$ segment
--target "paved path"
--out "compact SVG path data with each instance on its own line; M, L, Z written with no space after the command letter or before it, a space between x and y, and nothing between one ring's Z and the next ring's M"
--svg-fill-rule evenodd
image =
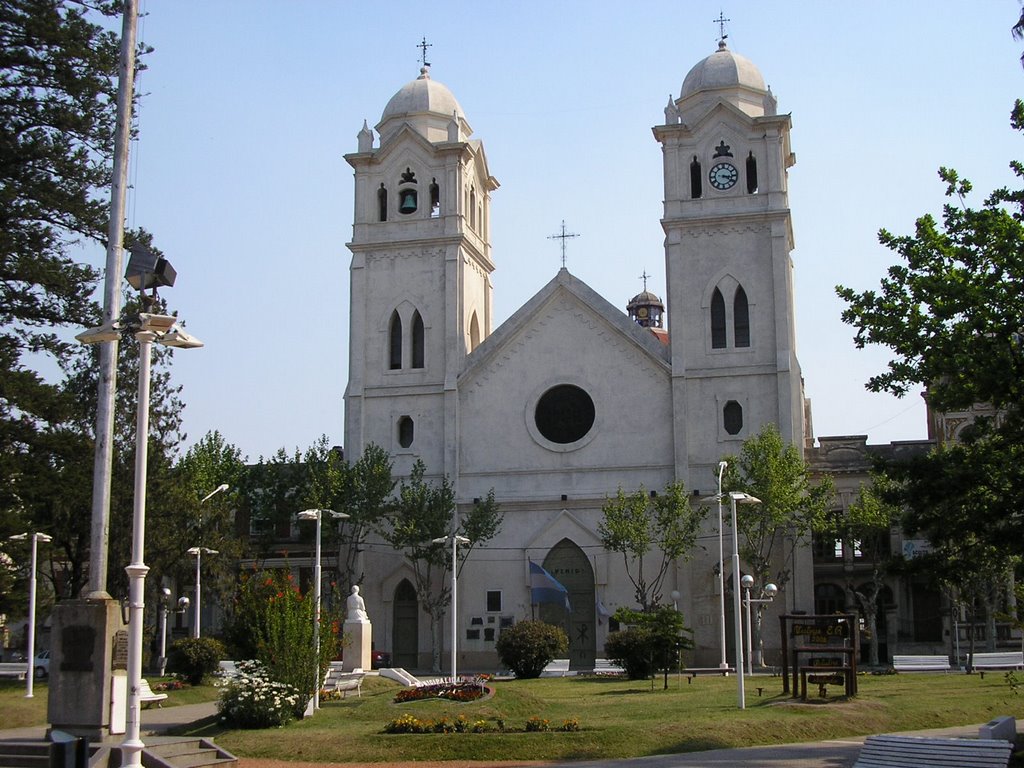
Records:
M566 768L685 768L693 766L704 766L712 768L740 768L784 766L788 768L850 768L856 760L865 737L851 737L846 739L796 744L728 749L617 760L575 761L565 764ZM190 723L216 714L215 702L197 704L160 708L151 707L142 711L142 728L143 740L148 736L158 736L176 726ZM921 731L905 734L950 737L977 737L979 725ZM38 727L0 730L0 740L45 738L46 727ZM473 765L482 768L487 765L504 766L501 762L487 763L481 762ZM247 761L243 758L238 762L245 768Z

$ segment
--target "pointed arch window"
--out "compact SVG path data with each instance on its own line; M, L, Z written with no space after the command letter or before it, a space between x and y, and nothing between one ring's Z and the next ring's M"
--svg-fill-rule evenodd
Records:
M389 368L392 370L397 370L402 368L402 324L401 317L396 309L392 314L389 329Z
M475 231L477 224L477 214L476 216L477 202L475 188L471 188L470 193L469 211L470 215L470 225Z
M734 338L736 347L750 347L750 329L749 308L747 296L742 286L737 287L734 299L733 315L734 325Z
M756 160L751 150L746 161L746 172L747 192L752 195L758 191L757 164Z
M430 204L430 214L431 218L438 218L440 215L440 201L439 186L434 178L429 186Z
M377 192L378 208L378 218L380 222L387 221L388 195L387 190L382 182Z
M710 311L712 346L713 349L722 349L726 347L726 315L724 299L720 290L716 287L712 296Z
M469 331L469 351L471 352L480 344L480 329L476 311L471 315Z
M690 175L691 197L695 199L702 197L702 176L701 163L694 155L690 167Z
M412 368L423 368L425 355L424 346L424 325L420 314L417 310L413 315L412 334Z

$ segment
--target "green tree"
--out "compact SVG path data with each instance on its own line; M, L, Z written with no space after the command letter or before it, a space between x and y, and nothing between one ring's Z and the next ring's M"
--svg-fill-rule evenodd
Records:
M679 559L686 559L694 547L701 523L706 514L706 508L700 507L694 509L682 483L669 483L661 494L650 494L643 486L628 495L620 487L615 498L607 498L602 508L603 518L598 527L604 549L622 554L625 570L634 587L636 600L644 612L653 610L660 600L663 583L673 563Z
M961 446L949 446L913 463L910 473L921 480L907 485L932 496L922 484L947 490L941 506L952 518L940 521L923 506L922 496L906 495L905 500L921 529L942 539L967 529L986 538L986 544L1011 556L1024 546L1024 521L1016 512L1015 500L1024 489L1024 415L1021 408L1024 371L1024 190L997 189L975 207L967 205L972 186L953 169L941 168L938 174L947 187L941 222L929 215L918 218L913 235L896 236L882 229L878 239L900 257L881 281L880 289L860 292L839 285L837 294L848 303L842 320L856 329L855 344L860 349L871 343L887 347L894 355L886 370L867 381L868 390L904 395L915 385L927 387L929 404L939 412L964 411L985 403L991 415L979 416L961 435ZM1024 128L1024 102L1016 101L1010 123L1018 131ZM1009 164L1017 178L1024 176L1024 165L1015 160ZM964 482L955 486L941 476L951 474Z
M116 12L115 3L80 4L53 0L4 0L0 5L0 478L0 539L27 528L34 511L28 496L41 497L40 483L67 462L78 462L77 446L62 446L62 429L75 404L44 371L66 362L73 347L57 329L88 324L94 306L90 300L98 273L75 259L74 245L84 240L103 242L107 217L104 192L109 184L119 48L117 38L94 21ZM54 509L61 503L53 497L46 502Z
M761 500L758 504L742 505L737 515L740 555L759 588L773 581L783 592L791 577L793 558L799 541L808 537L814 527L820 523L834 496L834 489L830 478L825 478L816 484L811 484L808 467L796 446L784 442L775 424L765 424L758 434L745 441L738 457L727 456L728 467L723 476L723 490L744 492ZM767 604L758 602L755 610L756 646L761 649L760 626Z
M304 467L300 452L296 449L291 455L282 447L270 458L260 457L256 465L249 468L242 484L242 501L253 533L250 540L259 554L265 555L271 552L280 536L279 531L289 530L296 513L303 509L301 504L305 486Z
M568 650L568 639L564 631L559 627L539 621L520 621L510 628L503 630L496 644L496 650L503 664L520 679L537 678L550 662Z
M660 669L663 673L663 688L668 690L668 676L671 671L681 669L681 651L693 648L692 630L685 626L683 614L670 606L660 606L648 611L637 611L623 607L616 610L615 619L628 628L609 634L605 647L607 655L622 665L631 679L644 679Z
M844 514L825 514L815 526L815 534L843 542L844 552L857 551L860 555L859 563L871 565L871 576L866 582L860 577L860 584L855 584L852 570L844 570L846 592L856 600L866 624L869 640L869 663L874 666L879 665L879 641L877 627L880 595L885 586L885 577L891 570L893 560L890 545L891 528L899 523L899 509L887 502L874 486L886 484L886 478L876 474L871 485L862 485L855 500Z
M486 498L474 502L460 519L457 514L454 490L446 477L436 484L425 480L426 468L421 460L417 460L408 479L400 482L398 497L385 517L377 523L377 532L394 548L404 552L412 565L415 584L421 607L429 616L432 645L432 671L440 672L442 620L451 600L450 575L454 567L459 572L474 548L484 544L495 536L500 529L502 516L492 490ZM470 543L458 546L458 563L452 563L452 546L433 541L451 533L466 537Z

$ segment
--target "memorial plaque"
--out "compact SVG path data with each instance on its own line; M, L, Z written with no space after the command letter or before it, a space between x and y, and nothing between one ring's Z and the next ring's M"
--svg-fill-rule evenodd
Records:
M127 670L128 666L129 644L127 630L118 630L114 636L114 642L112 651L111 670Z
M60 668L61 672L91 672L94 668L94 657L96 649L96 632L93 627L86 625L70 625L61 629L61 645Z

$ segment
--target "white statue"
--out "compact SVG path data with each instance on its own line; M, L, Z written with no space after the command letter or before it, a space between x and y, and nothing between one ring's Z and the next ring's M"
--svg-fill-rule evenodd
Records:
M351 589L351 593L347 600L347 610L346 621L361 622L368 622L368 617L365 607L365 603L359 592L359 586L353 585Z

